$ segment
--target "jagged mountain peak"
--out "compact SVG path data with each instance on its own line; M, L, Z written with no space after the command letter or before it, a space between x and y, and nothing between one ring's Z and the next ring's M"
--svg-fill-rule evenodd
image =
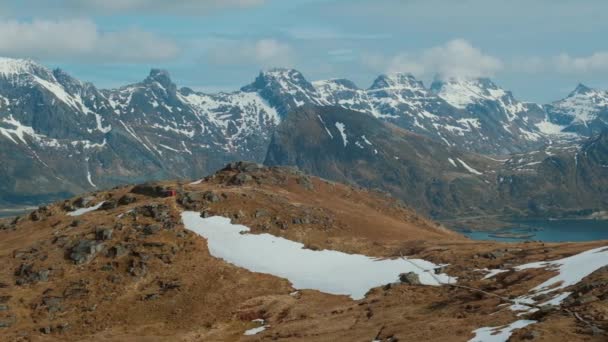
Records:
M38 69L46 69L45 67L37 63L30 59L20 59L14 58L0 57L0 74L6 76L11 75L26 74L35 72Z
M568 96L568 97L575 96L579 94L586 94L595 90L581 83L579 83L576 87Z
M260 73L253 83L241 89L245 91L255 91L270 87L277 87L284 90L289 90L295 88L301 88L307 91L314 91L314 89L310 82L309 83L300 71L294 69L284 68L275 68L262 71Z
M154 68L150 70L149 76L145 79L144 83L153 83L155 82L159 84L164 88L169 89L176 89L175 85L172 81L169 73L167 70Z
M370 88L371 89L401 88L417 89L421 90L425 89L423 83L417 79L410 73L394 73L390 74L383 74L377 77Z
M8 78L12 78L24 75L33 75L49 81L53 80L53 74L50 69L38 63L31 59L20 59L16 58L0 57L0 77Z

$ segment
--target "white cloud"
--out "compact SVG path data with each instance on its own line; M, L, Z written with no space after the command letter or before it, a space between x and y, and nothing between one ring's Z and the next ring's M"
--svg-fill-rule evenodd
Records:
M49 58L75 60L93 62L133 62L162 61L175 58L179 51L178 47L171 41L147 32L134 28L122 31L112 32L101 32L95 23L86 19L72 19L66 20L0 21L0 55L20 57L29 57L43 59Z
M556 71L564 73L575 73L579 74L584 73L608 72L608 51L600 51L584 57L573 57L568 54L561 54L553 58L554 67Z
M220 65L254 65L260 67L288 67L293 66L294 55L291 47L287 44L274 39L262 39L255 41L219 41L213 44L208 50L208 57L210 62Z
M22 0L27 8L36 9L44 9L45 11L65 13L69 12L84 13L90 15L134 12L138 14L147 13L172 13L187 14L192 15L206 13L215 10L230 8L245 8L264 4L267 0L60 0L56 1L42 0Z
M409 53L405 52L387 59L377 56L369 56L365 58L368 65L380 65L384 64L386 71L390 73L397 72L404 72L411 73L420 77L436 74L444 78L456 77L461 78L487 77L492 76L503 68L503 62L498 58L485 54L479 49L471 45L468 41L461 39L457 39L449 41L445 44L427 49L417 53Z

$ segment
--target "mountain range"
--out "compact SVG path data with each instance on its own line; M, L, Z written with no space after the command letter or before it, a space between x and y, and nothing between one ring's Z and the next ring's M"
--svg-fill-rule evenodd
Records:
M290 69L273 69L261 72L251 84L231 93L206 94L189 88L177 88L166 71L155 69L141 82L110 90L98 89L93 84L80 81L59 69L51 70L31 60L2 58L0 62L0 157L3 161L0 171L0 205L38 203L95 189L152 179L193 178L208 174L233 160L273 161L269 148L277 127L302 108L317 108L324 113L330 108L362 114L373 124L361 127L362 131L381 126L387 136L397 131L412 140L411 155L433 154L439 151L456 151L462 163L447 154L427 165L412 164L422 173L441 172L444 168L429 171L438 163L451 166L450 158L459 169L476 168L475 161L482 160L486 163L498 163L481 155L502 156L515 153L529 153L552 146L579 146L582 142L605 129L608 112L608 93L580 85L565 99L545 105L522 102L488 79L458 79L436 80L429 88L409 74L380 75L367 90L359 88L353 82L343 79L308 82L300 72ZM294 136L307 135L308 125L291 127ZM362 150L374 143L361 138L350 142ZM333 135L342 134L341 126L326 129ZM400 137L385 136L387 143ZM434 205L421 205L431 211Z

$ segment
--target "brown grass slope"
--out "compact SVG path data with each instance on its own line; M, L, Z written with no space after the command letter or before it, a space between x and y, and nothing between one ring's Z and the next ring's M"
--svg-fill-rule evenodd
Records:
M554 259L595 247L602 243L576 244L548 244L534 243L511 245L470 241L420 216L384 194L325 181L289 168L267 168L245 162L230 166L198 184L168 182L142 186L116 188L44 207L26 216L0 222L0 339L8 341L250 341L265 340L314 341L465 341L472 337L471 331L482 326L496 326L516 320L511 312L497 308L501 299L459 288L395 284L373 289L360 301L310 290L295 291L288 281L269 275L250 272L211 256L204 239L184 229L178 217L183 210L195 210L207 215L222 215L251 227L253 234L264 232L301 242L311 249L331 249L380 257L417 256L439 263L450 263L445 272L459 277L460 284L476 287L501 296L520 295L550 276L549 272L536 270L502 274L495 279L481 280L483 274L473 269L503 267L536 260ZM607 337L590 328L606 329L608 271L595 272L576 292L579 297L592 296L596 299L583 304L569 303L568 310L577 312L590 323L585 325L562 308L547 313L538 324L518 332L514 339L533 337L540 341L603 341ZM105 201L100 209L78 217L67 216L66 212L83 205L90 206ZM255 336L243 336L245 330L255 327L254 319L264 319L270 327ZM179 195L167 198L160 196L163 189L175 189Z

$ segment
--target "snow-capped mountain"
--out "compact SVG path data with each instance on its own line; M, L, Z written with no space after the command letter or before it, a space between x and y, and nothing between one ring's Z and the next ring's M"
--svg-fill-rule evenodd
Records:
M514 153L517 149L525 151L546 142L546 138L537 125L544 120L546 116L541 106L533 103L522 102L516 99L511 92L501 88L487 78L467 79L456 79L452 78L444 81L436 80L431 86L432 91L451 105L467 112L469 116L475 117L485 129L486 134L505 140L517 148L509 151Z
M540 146L548 140L536 125L546 117L541 106L517 101L510 92L503 90L487 79L435 81L429 90L411 74L397 74L379 76L368 89L359 89L349 80L336 80L313 82L323 101L349 109L362 111L406 129L435 139L449 146L456 146L471 151L484 153L503 154L523 151Z
M588 136L598 133L607 128L608 128L608 91L596 90L579 84L567 97L561 100L545 106L547 112L551 122L555 124L563 132L568 132Z
M191 178L212 172L231 160L244 159L263 160L274 126L280 121L277 111L257 92L238 92L207 95L186 88L178 89L166 71L153 69L146 79L141 82L112 90L98 90L91 84L78 81L61 70L52 71L29 60L1 59L0 64L0 152L4 167L0 169L0 202L38 202L45 198L63 197L67 194L129 182L160 178Z
M517 101L511 94L486 79L436 81L429 89L410 74L380 75L368 89L359 88L350 80L340 79L310 82L298 71L291 69L273 69L261 72L251 84L231 93L207 94L176 86L166 71L155 69L141 82L110 90L99 90L92 84L78 80L61 70L51 70L30 60L0 58L0 153L4 166L0 171L1 202L27 201L32 196L63 197L67 194L128 182L160 178L191 178L210 173L227 162L240 159L263 161L276 126L294 110L303 106L335 106L355 110L432 139L440 144L470 152L500 154L523 152L541 146L567 126L582 116L568 113L584 105L598 113L594 122L601 122L604 104L599 92L592 96L581 90L567 99L545 107ZM583 134L587 131L571 130Z

